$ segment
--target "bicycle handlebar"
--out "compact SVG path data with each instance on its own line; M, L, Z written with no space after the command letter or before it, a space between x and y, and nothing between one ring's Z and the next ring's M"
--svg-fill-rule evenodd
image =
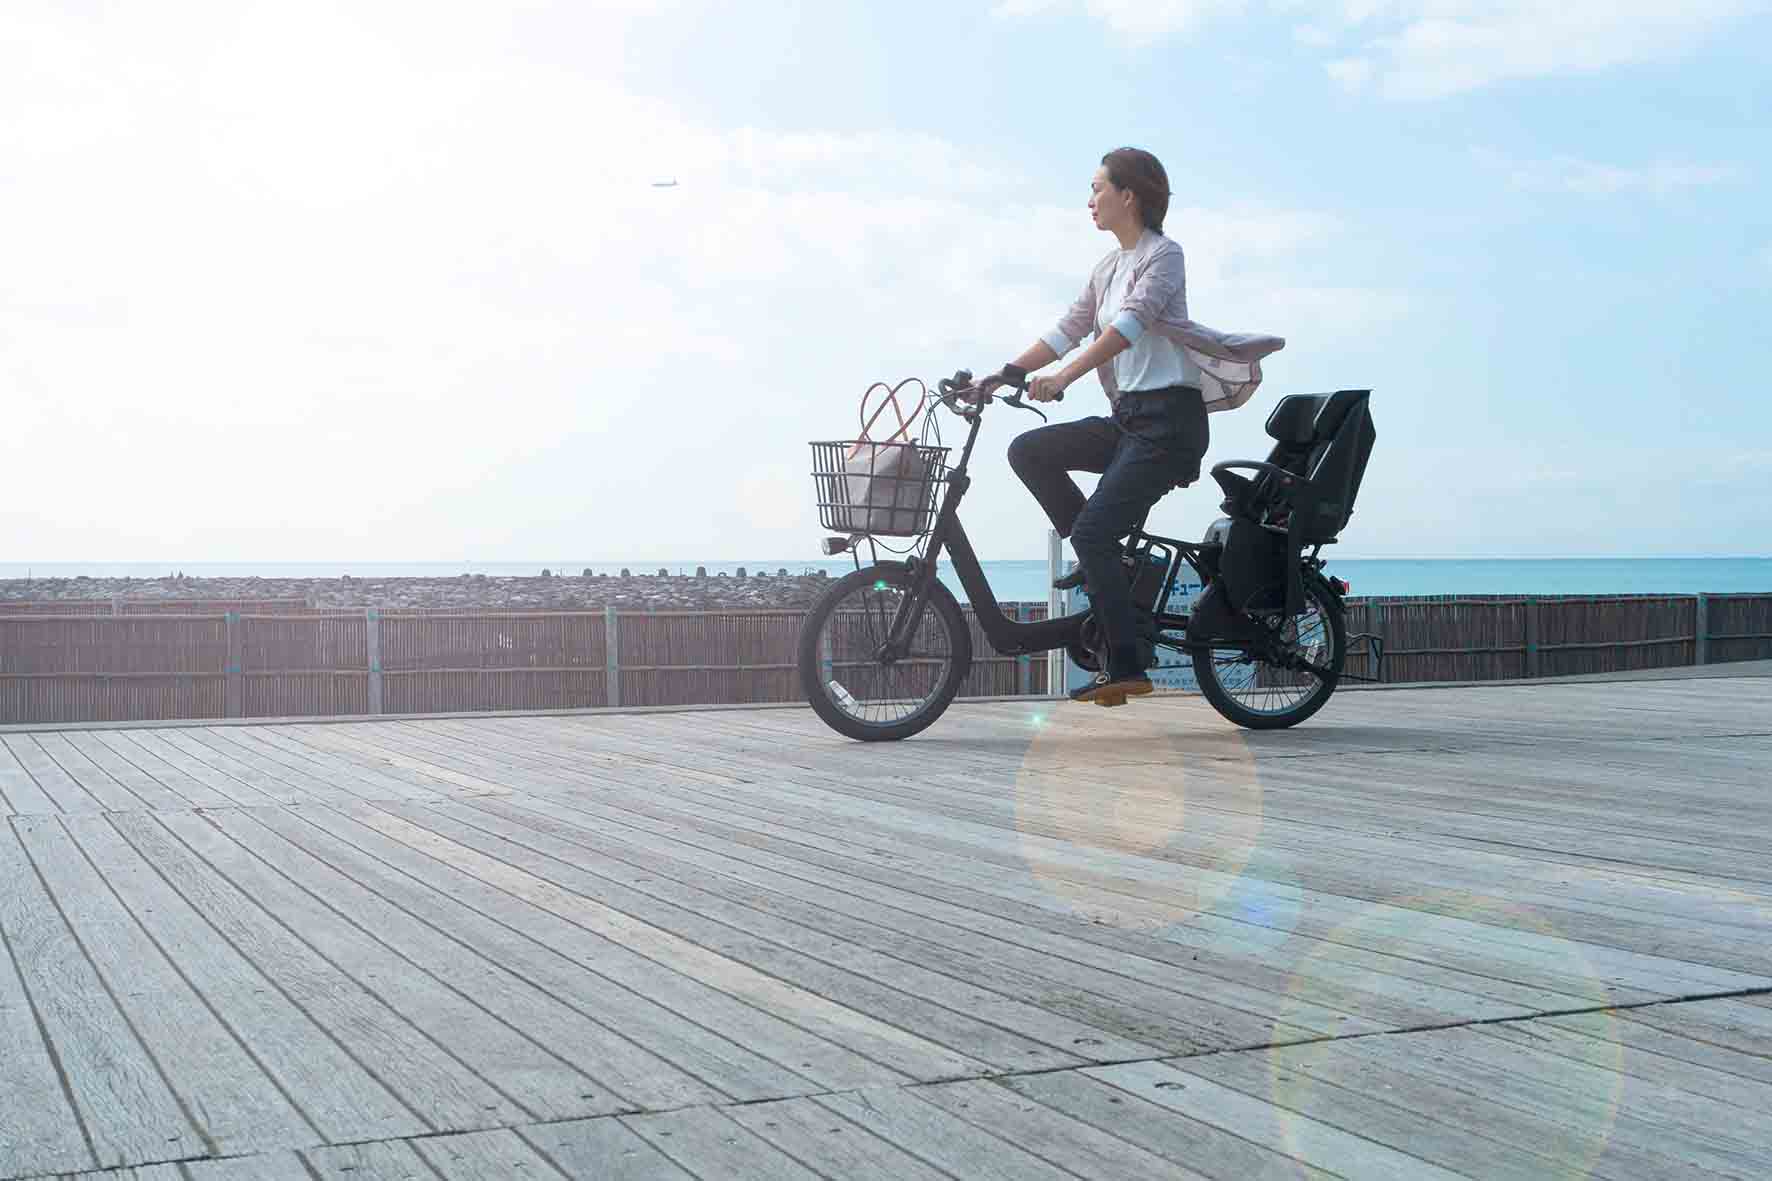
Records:
M1025 383L1015 383L1000 375L992 375L975 384L972 373L962 368L951 378L940 379L937 383L941 401L953 412L964 417L973 417L992 401L1000 401L1015 408L1030 411L1046 420L1046 415L1035 407L1023 402L1021 395L1026 388ZM1003 385L1009 385L1017 391L1014 395L993 397L990 391ZM957 403L962 400L971 401L971 408L963 408ZM1060 390L1055 399L1061 401L1064 395Z

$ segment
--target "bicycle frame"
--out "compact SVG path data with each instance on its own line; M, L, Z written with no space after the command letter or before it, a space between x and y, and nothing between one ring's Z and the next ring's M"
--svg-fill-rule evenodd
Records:
M982 422L982 407L966 415L971 425L958 465L947 475L947 489L925 549L903 563L914 578L912 591L900 604L883 651L889 655L905 655L928 598L942 551L946 548L980 626L993 649L1001 655L1027 655L1080 643L1090 611L1040 621L1018 622L1004 615L956 512L970 484L968 465ZM1170 549L1170 555L1157 603L1166 603L1175 583L1182 558L1205 580L1196 544L1149 534L1138 528L1128 537L1127 552L1142 561L1156 544ZM1159 644L1179 648L1180 643L1160 640L1163 630L1185 630L1189 616L1160 611L1156 616Z

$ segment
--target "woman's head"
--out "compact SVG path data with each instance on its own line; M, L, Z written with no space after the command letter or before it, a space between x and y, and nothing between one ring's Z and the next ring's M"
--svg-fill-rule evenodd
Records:
M1089 205L1097 225L1106 230L1145 228L1161 233L1170 197L1169 183L1164 168L1154 155L1141 149L1124 147L1105 154L1093 180Z

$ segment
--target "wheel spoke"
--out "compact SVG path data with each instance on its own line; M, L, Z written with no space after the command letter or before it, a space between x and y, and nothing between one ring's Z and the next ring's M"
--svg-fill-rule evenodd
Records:
M1315 591L1308 593L1304 610L1278 630L1278 642L1302 663L1331 670L1329 677L1304 669L1277 664L1241 649L1211 649L1207 666L1196 671L1200 679L1211 678L1226 698L1248 714L1275 719L1312 707L1314 701L1333 690L1339 661L1335 652L1335 633L1326 614L1333 609Z
M877 582L858 586L837 602L823 620L819 641L829 669L819 687L831 703L851 717L869 725L887 726L901 722L927 707L947 681L953 661L952 645L943 617L933 604L925 604L917 626L912 630L905 655L889 663L878 658L908 593L904 587Z

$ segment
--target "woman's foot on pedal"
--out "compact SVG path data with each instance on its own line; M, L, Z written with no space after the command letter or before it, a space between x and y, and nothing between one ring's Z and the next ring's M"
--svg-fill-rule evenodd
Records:
M1088 683L1068 694L1071 700L1109 706L1125 705L1129 697L1147 695L1154 690L1148 675L1142 672L1115 677L1104 671L1096 674Z

